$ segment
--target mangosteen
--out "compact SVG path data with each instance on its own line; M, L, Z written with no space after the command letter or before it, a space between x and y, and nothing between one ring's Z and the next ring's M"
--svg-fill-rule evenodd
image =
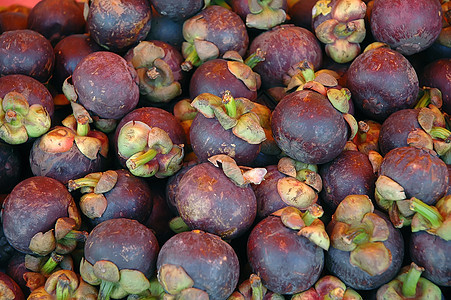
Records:
M184 20L176 21L165 15L160 14L153 10L152 15L151 28L145 40L151 41L152 40L158 40L169 44L176 48L177 50L181 51L183 41L184 41L182 28Z
M0 142L0 182L3 182L0 186L0 194L8 194L13 188L20 180L22 175L23 167L22 159L19 150L11 145Z
M0 271L0 288L1 292L0 295L5 299L21 300L25 300L25 298L24 294L18 284L9 276L3 272Z
M248 2L237 0L230 1L231 8L245 21L247 28L254 28L262 30L267 30L272 28L280 24L285 22L287 16L286 12L288 7L287 0L254 1L248 1Z
M151 0L152 5L155 9L160 15L165 16L175 21L184 21L190 17L191 17L199 12L203 9L205 5L204 0L190 0L181 2L177 0Z
M1 12L0 13L0 34L7 31L28 29L27 28L27 21L28 17L25 13L17 11L3 11Z
M306 291L295 295L292 299L327 299L327 297L335 297L338 299L363 299L356 291L351 288L346 286L340 279L334 276L330 275L325 275L318 280L313 287Z
M444 58L442 59L436 60L425 66L424 70L420 79L420 81L425 86L438 88L441 92L443 101L442 110L448 114L451 114L451 86L449 78L451 77L451 58Z

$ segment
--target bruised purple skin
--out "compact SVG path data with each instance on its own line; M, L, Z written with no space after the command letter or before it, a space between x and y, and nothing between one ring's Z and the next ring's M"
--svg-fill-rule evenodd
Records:
M159 269L165 264L171 264L181 266L189 276L193 279L195 288L201 289L207 292L211 300L217 300L226 299L234 290L238 282L240 271L238 258L235 252L231 246L217 236L212 234L200 231L190 231L177 234L167 241L162 247L157 259L157 269Z
M410 250L410 255L413 262L425 269L422 275L436 284L442 286L451 287L451 260L449 253L451 253L451 241L447 241L435 235L430 234L425 231L420 231L418 232L412 232L410 238L410 242L409 246Z
M257 90L253 91L248 88L244 83L229 71L226 60L222 59L215 59L205 62L195 70L190 80L189 88L190 98L193 99L203 93L210 93L219 97L222 97L223 93L227 90L236 98L243 97L255 102L257 95Z
M297 231L284 226L279 217L269 216L257 224L252 230L249 237L247 245L247 256L251 267L254 273L259 275L262 280L263 285L273 292L281 294L294 294L309 289L319 278L323 269L324 261L324 254L323 249L313 243L305 237L297 235Z
M152 231L137 221L123 218L117 218L108 220L101 223L94 228L87 237L84 248L84 256L87 261L93 265L98 261L103 260L107 260L115 264L119 270L126 269L131 269L140 271L148 278L153 275L159 248L157 240Z
M52 117L54 112L54 105L53 98L51 94L44 84L31 77L26 75L14 74L0 77L0 98L2 98L8 93L12 91L20 93L25 97L30 105L37 104L41 104L48 112L50 117Z
M249 47L249 53L254 53L258 47L265 53L265 60L259 63L255 66L254 71L260 74L262 83L262 87L267 88L278 86L284 86L282 77L292 66L304 60L308 61L313 64L314 70L318 70L322 63L322 54L319 42L313 33L304 28L291 25L279 25L270 30L263 32L254 39Z
M60 153L53 153L42 150L39 145L42 138L42 137L36 139L30 151L29 161L31 170L34 176L44 176L56 179L66 185L69 180L82 177L90 173L102 171L104 167L105 161L103 157L99 154L97 154L97 158L93 160L90 159L80 152L74 141L74 143L69 151Z
M317 164L327 163L339 155L344 148L348 137L348 126L341 113L335 109L326 97L318 93L307 90L303 90L289 94L280 101L273 112L271 125L274 138L280 149L293 159L306 163Z
M76 91L78 95L78 101L88 110L102 118L109 119L119 119L132 110L137 106L139 99L139 91L137 73L132 67L128 65L124 58L114 53L106 51L98 51L85 56L78 64L73 73L72 80Z
M144 224L152 212L153 202L153 194L146 181L139 177L135 177L128 170L116 170L118 177L115 186L109 191L103 194L107 201L107 207L101 217L89 219L90 223L95 226L104 221L115 218L122 218L133 219L143 224Z
M375 39L385 43L394 49L405 55L411 55L426 49L436 40L440 33L442 26L442 18L440 1L434 0L420 0L414 1L392 0L375 0L373 6L370 20L371 30Z
M76 1L72 0L44 0L37 3L31 10L28 17L28 28L40 33L54 45L62 39L67 36L84 32L86 23L83 15L83 11Z
M40 82L44 83L48 81L53 71L55 58L53 48L50 42L38 32L31 30L26 29L22 30L16 30L4 32L0 37L0 76L15 74L20 74L27 75L34 78Z
M29 247L30 241L35 234L39 232L46 232L54 227L57 219L63 217L68 217L68 209L70 204L74 201L67 189L62 183L52 178L40 176L36 176L27 178L16 185L3 204L2 215L3 227L4 233L10 244L18 251L28 254L33 254Z
M233 134L232 129L225 130L216 118L206 118L200 113L198 113L191 124L190 131L190 140L193 151L196 155L199 161L205 161L210 157L219 154L226 154L233 158L238 165L248 165L257 157L260 150L260 144L251 144Z
M5 273L0 271L0 285L1 289L8 288L13 292L14 296L13 300L25 300L25 297L21 289L17 283L9 276Z
M0 190L0 194L8 194L12 189L20 180L22 169L23 163L21 162L21 158L17 148L16 148L11 145L0 142L0 183L1 181Z
M323 181L323 188L320 193L321 203L328 210L333 213L341 201L348 195L366 195L371 198L374 198L374 193L376 177L371 164L367 155L361 152L349 150L343 152L330 162L320 166L319 173Z
M184 222L192 229L198 229L218 235L225 239L232 239L241 235L250 228L255 218L257 210L257 204L254 192L250 186L242 188L238 186L226 176L221 168L218 168L209 162L205 162L194 166L186 172L180 180L178 189L175 198L178 211Z
M286 177L287 176L278 171L278 165L270 165L266 167L267 172L263 181L257 185L252 185L257 201L257 213L258 217L263 218L280 209L287 206L287 205L281 198L278 192L277 187L277 183L279 179Z
M379 148L382 156L385 156L390 150L401 147L405 147L409 146L407 143L407 139L410 132L416 129L421 129L418 119L419 109L404 109L395 112L388 117L382 124L379 136Z
M187 0L183 1L177 0L152 0L152 4L156 11L161 15L166 16L173 20L178 21L183 21L199 12L204 6L204 0Z
M404 254L404 243L402 235L399 229L394 228L390 221L385 214L375 209L374 213L383 218L387 224L389 231L389 236L387 240L382 242L391 253L391 263L386 271L379 275L371 276L367 273L358 267L351 265L350 260L350 252L339 250L331 246L326 253L325 268L340 279L348 286L354 289L363 290L371 290L377 288L393 279L398 273L402 265Z
M140 41L144 40L151 28L151 9L150 2L146 0L121 0L115 1L113 5L110 0L95 0L90 2L89 11L87 22L88 31L96 42L110 51L115 52L122 52Z
M347 83L353 99L356 108L375 121L383 122L389 115L399 110L413 107L416 101L419 90L419 84L417 75L414 68L407 59L398 52L387 48L377 48L360 54L352 63L347 72Z
M442 59L436 60L425 67L422 74L422 83L424 86L437 88L441 91L442 95L443 104L441 109L448 114L451 114L451 86L450 82L451 74L451 58L444 58Z
M385 175L401 185L404 189L407 199L415 197L429 205L433 205L446 193L448 186L448 169L445 163L437 156L426 150L414 147L401 147L392 150L386 154L380 168L379 175Z
M52 79L55 83L56 87L61 90L64 80L71 75L72 75L77 65L84 57L93 52L103 50L88 34L73 34L63 39L55 45L55 64L54 73Z

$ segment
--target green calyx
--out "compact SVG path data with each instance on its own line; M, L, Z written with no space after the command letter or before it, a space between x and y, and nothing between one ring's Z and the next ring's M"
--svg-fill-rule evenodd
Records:
M442 198L437 202L435 207L427 205L419 199L413 198L409 200L410 208L415 214L412 219L412 225L411 223L412 232L416 232L424 230L431 234L436 235L447 241L451 240L451 196L447 195Z
M248 2L250 14L246 15L246 26L250 28L255 28L263 30L267 30L272 28L286 21L286 13L283 9L283 1L279 0L249 0Z
M38 137L49 131L51 124L51 119L46 109L41 104L34 104L30 106L27 100L22 94L15 92L10 92L5 95L3 99L0 98L0 138L9 144L23 144L31 137Z

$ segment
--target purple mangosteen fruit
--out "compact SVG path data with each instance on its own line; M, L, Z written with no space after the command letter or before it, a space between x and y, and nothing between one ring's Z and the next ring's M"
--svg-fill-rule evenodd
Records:
M18 11L10 11L7 10L0 12L0 34L7 31L18 30L22 30L27 29L27 23L28 15L22 12Z
M287 14L286 12L288 7L287 0L280 0L260 1L256 0L248 1L232 0L230 3L232 10L238 14L245 21L247 28L254 28L262 30L268 30L282 23L284 23L287 18Z
M20 300L25 300L25 297L23 292L17 283L9 276L5 273L1 271L0 272L0 296L5 299Z
M196 14L204 8L205 4L204 0L189 0L181 2L177 0L151 0L151 3L156 11L161 15L177 21L183 21L191 17Z
M442 110L448 114L451 114L451 58L444 58L442 59L436 60L425 66L420 81L423 85L434 88L438 88L441 92L443 101Z

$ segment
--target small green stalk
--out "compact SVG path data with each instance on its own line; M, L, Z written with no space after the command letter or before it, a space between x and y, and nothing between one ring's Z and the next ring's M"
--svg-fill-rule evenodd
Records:
M338 24L334 29L334 34L339 37L346 37L351 35L355 30L355 28L352 28L347 25L348 24L340 23L342 24Z
M253 275L251 275L250 279L250 283L252 291L252 293L251 300L262 300L264 295L263 294L261 279L257 276Z
M83 124L82 124L77 121L77 127L76 132L78 136L87 136L88 133L90 129L89 123Z
M430 94L428 90L422 89L422 95L420 99L413 108L417 109L421 108L426 107L431 103L431 99Z
M90 178L78 178L80 179L70 180L68 183L68 188L70 192L82 187L93 187L93 188L97 185L99 180L98 179Z
M97 300L110 300L110 296L114 287L114 283L109 281L103 280L102 279L100 286Z
M428 133L430 134L432 138L438 138L443 140L447 143L451 142L451 132L445 128L443 127L432 127L431 131Z
M303 61L302 64L302 66L300 66L301 73L304 78L305 82L308 82L314 80L315 76L315 73L311 64L310 65L307 61Z
M170 228L173 232L178 233L185 232L190 230L189 226L186 224L180 216L179 216L170 220L169 225Z
M237 113L236 102L234 98L231 94L229 90L225 91L223 96L222 101L226 109L226 112L228 116L232 118L236 118L237 117Z
M75 240L78 241L83 242L86 240L87 236L87 232L86 231L82 231L72 230L65 236L57 242L61 243L65 241L71 241Z
M422 269L420 268L416 265L412 263L405 279L402 284L402 292L403 296L410 298L415 296L416 295L416 291L417 285L422 273Z
M133 170L134 169L145 164L153 159L159 153L154 149L150 149L143 153L143 154L129 160L131 164Z
M58 278L58 280L56 288L56 296L57 300L67 300L71 299L70 280L65 276L63 277Z
M414 197L412 201L411 199L410 209L418 213L425 218L430 222L432 228L437 228L441 226L443 222L443 218L438 211L435 210L430 206L426 204L420 200Z
M257 48L255 52L250 55L244 62L244 63L252 69L260 62L265 60L264 55L265 53L259 48Z
M309 210L306 210L304 214L302 216L303 221L306 226L310 226L313 222L313 221L317 219L317 217L312 214L311 214Z
M350 242L348 243L361 244L366 242L370 239L368 239L368 234L361 228L357 228L355 229L351 229L350 231L346 232L346 235L344 236L344 240Z
M65 257L62 255L58 254L54 252L52 252L50 257L47 261L42 267L41 269L41 273L44 275L50 275L53 271L63 259Z
M188 54L185 60L181 65L182 70L187 72L191 70L194 66L199 66L201 63L201 61L198 55L194 45L190 45L189 49L188 50Z

